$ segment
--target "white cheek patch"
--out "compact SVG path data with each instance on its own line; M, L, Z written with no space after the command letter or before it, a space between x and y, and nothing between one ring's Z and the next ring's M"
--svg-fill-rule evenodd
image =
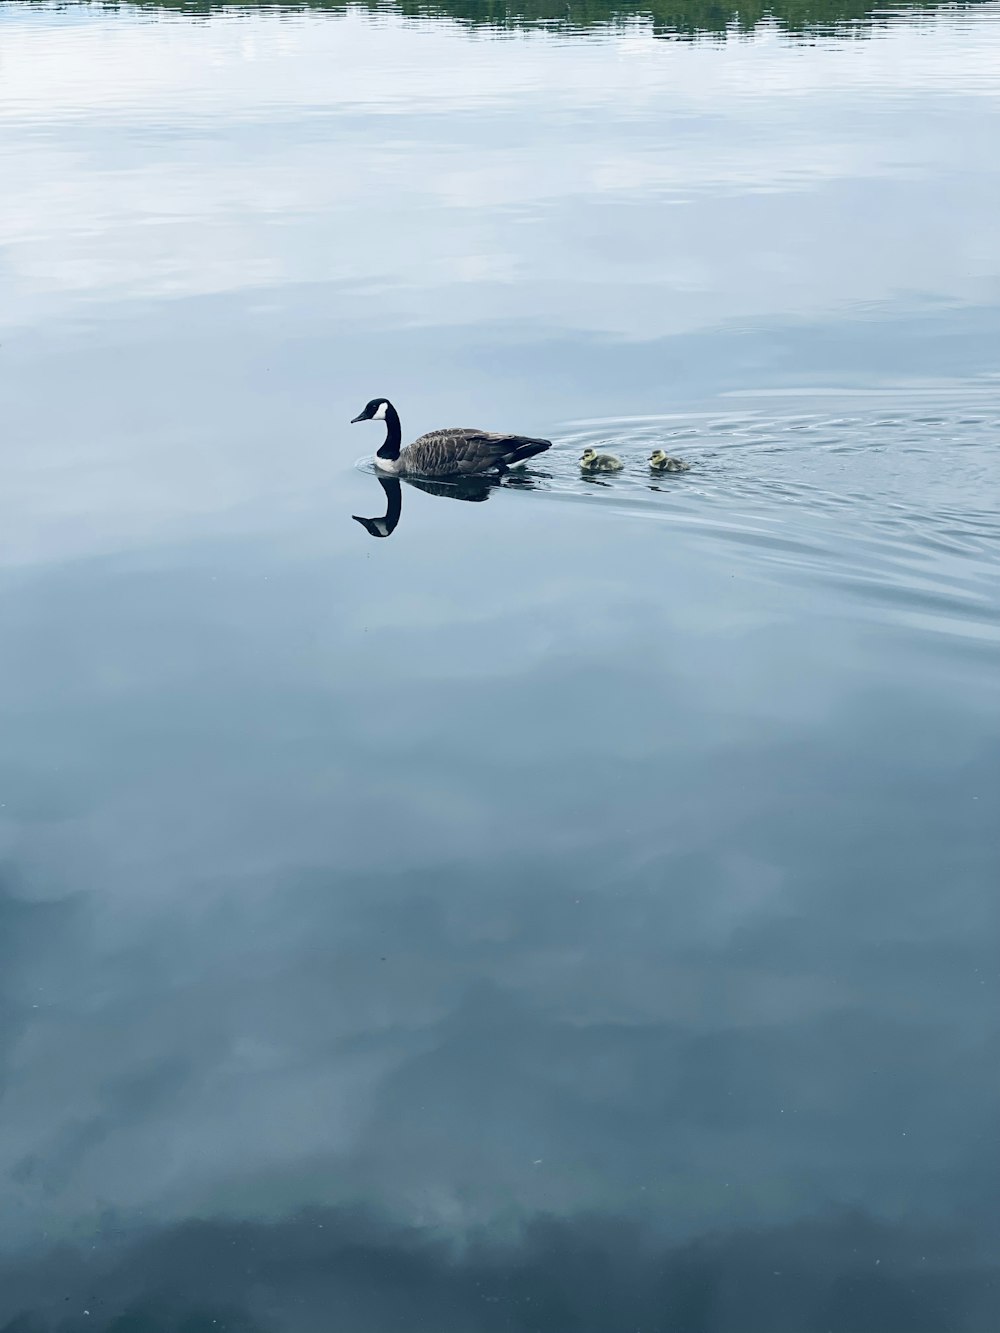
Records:
M382 402L371 419L375 421L384 421L386 418L387 403Z

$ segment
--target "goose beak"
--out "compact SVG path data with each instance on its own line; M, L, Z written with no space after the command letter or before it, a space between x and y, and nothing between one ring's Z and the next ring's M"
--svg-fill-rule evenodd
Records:
M352 419L350 424L355 424L362 421L366 419L365 414L363 413Z

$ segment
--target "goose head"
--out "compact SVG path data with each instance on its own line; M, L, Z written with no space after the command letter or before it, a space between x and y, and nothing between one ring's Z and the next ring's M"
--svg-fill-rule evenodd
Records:
M649 464L653 467L661 468L667 463L668 457L663 449L656 449L651 455L649 459Z
M361 413L352 420L351 424L369 420L380 421L385 421L388 413L392 410L392 406L386 398L376 398L369 401Z
M597 458L597 451L592 447L585 448L580 460L581 467L588 467L593 465Z

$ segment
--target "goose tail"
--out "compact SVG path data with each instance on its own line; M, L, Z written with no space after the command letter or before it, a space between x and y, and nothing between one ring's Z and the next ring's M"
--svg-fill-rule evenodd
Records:
M504 456L505 464L510 465L531 458L551 448L551 440L526 437L517 437L511 440L512 447Z

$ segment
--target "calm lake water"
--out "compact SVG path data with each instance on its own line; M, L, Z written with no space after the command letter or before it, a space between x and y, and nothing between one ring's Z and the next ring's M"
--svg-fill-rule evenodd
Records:
M9 1333L985 1333L1000 1326L1000 4L877 11L819 0L763 13L692 4L0 4L0 1328ZM369 463L382 430L347 423L378 393L394 399L406 434L467 423L553 438L532 474L464 493L381 486ZM623 474L587 483L575 463L588 442L621 456ZM693 464L687 475L652 480L644 459L661 444ZM395 530L374 540L356 515Z

